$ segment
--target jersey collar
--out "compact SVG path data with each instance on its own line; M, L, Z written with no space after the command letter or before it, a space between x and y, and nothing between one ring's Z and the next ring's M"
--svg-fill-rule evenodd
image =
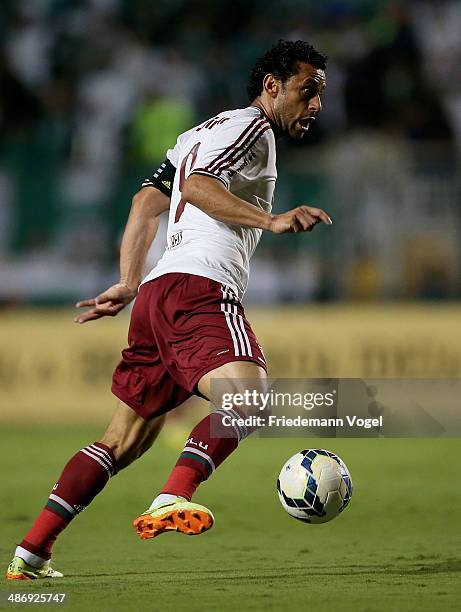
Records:
M266 119L270 126L275 136L278 137L282 135L276 124L268 117L260 107L252 105L248 107L257 110L260 114L261 118L262 118Z

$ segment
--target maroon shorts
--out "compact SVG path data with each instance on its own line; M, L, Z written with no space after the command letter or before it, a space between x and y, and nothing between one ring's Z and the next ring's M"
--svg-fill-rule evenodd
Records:
M168 273L141 286L132 312L128 337L129 347L122 351L122 359L114 371L111 391L138 414L146 420L175 408L191 396L198 393L196 386L204 374L232 361L249 361L254 362L266 369L266 362L262 351L244 313L244 309L230 288L207 278L183 273Z

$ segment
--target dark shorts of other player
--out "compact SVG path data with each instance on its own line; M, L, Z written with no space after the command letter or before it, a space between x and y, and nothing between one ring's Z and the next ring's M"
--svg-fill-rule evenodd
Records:
M132 312L128 337L129 346L122 353L122 359L113 373L112 392L139 415L147 420L174 409L194 394L200 396L197 387L199 380L207 373L227 363L235 361L247 361L254 362L267 370L265 359L254 333L245 317L244 309L233 291L228 287L205 277L181 273L168 273L141 286Z

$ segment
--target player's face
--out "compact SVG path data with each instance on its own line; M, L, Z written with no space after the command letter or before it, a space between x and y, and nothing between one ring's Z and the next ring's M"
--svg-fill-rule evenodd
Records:
M302 139L309 129L310 124L314 121L318 113L322 110L321 97L326 86L325 71L314 67L310 64L300 63L298 72L287 80L281 87L274 101L274 112L276 123L285 135L297 140Z

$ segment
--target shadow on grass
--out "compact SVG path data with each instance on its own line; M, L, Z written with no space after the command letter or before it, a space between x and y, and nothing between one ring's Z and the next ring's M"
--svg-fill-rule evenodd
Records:
M83 578L141 576L146 576L150 575L161 576L163 584L171 581L178 582L178 576L184 576L184 582L188 582L192 574L195 580L232 581L255 581L272 579L291 578L310 576L345 576L378 575L412 576L451 573L461 573L461 559L454 558L432 563L410 562L404 565L357 564L353 565L344 565L340 567L322 566L291 566L288 572L278 571L274 568L253 572L239 572L233 568L210 570L202 569L174 570L162 571L157 569L148 571L129 571L105 573L79 574L74 574L72 578Z

